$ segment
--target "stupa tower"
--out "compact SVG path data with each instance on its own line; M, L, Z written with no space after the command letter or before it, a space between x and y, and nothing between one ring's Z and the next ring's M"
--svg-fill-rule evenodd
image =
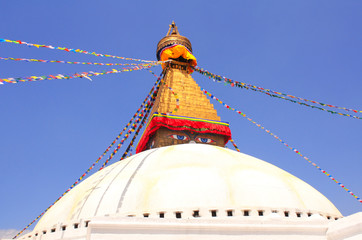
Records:
M32 232L20 237L21 240L109 240L122 239L131 240L158 239L177 240L181 239L196 240L259 240L263 239L278 240L327 240L362 239L362 213L344 217L328 199L307 183L285 171L262 160L223 147L230 137L230 130L227 123L221 121L213 107L190 75L196 63L189 40L179 35L176 25L172 23L168 33L158 44L157 55L159 60L165 61L163 79L145 131L137 147L138 153L108 166L97 172L72 189L44 213ZM194 142L203 144L181 144Z
M137 152L152 148L187 143L201 143L214 145L224 147L231 136L230 130L227 122L222 122L214 107L203 93L200 88L191 75L193 66L194 68L197 64L196 58L192 55L192 45L188 38L180 35L174 22L172 22L166 36L160 40L157 46L157 60L166 62L163 65L164 77L150 116L151 116L144 133L137 147Z

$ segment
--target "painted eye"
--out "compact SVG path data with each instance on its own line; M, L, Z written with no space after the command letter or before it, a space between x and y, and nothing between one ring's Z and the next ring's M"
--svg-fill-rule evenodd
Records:
M197 137L196 140L197 142L204 143L210 143L215 142L215 141L209 138L207 138Z
M181 140L186 141L184 140L189 140L189 138L188 137L183 135L173 134L174 135L170 135L170 137L177 140Z

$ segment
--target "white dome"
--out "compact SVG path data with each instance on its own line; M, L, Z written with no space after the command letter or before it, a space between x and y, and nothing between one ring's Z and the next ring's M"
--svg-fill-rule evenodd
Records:
M166 217L175 217L176 211L192 218L192 213L199 210L204 214L218 211L218 216L226 215L231 211L235 216L246 210L257 213L262 210L269 215L276 212L286 212L291 215L319 214L324 217L340 218L341 214L329 200L308 184L281 169L263 161L250 156L227 149L203 144L183 144L148 150L111 165L91 176L72 190L52 207L41 219L35 228L35 232L46 228L63 223L79 222L81 220L88 220L95 216L102 216L113 215L121 217L131 216L142 217L146 214L157 217L162 212Z

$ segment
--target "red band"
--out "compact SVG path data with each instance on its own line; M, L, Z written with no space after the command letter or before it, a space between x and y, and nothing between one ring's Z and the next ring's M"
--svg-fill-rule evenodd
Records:
M166 115L161 116L157 114L156 116L155 114L146 128L138 144L136 149L136 153L144 151L146 147L146 145L150 138L160 127L164 127L173 130L183 131L184 130L196 132L201 133L209 133L214 134L221 135L225 136L225 145L231 138L231 132L228 124L220 122L220 123L212 121L208 121L203 119L194 119L178 117L176 118Z

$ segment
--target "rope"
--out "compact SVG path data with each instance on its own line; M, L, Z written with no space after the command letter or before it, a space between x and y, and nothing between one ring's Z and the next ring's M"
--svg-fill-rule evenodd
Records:
M110 66L117 65L121 65L125 66L132 65L136 65L138 64L132 63L128 64L116 63L102 63L84 62L72 62L68 61L52 60L33 59L19 58L13 58L9 57L5 58L4 57L0 57L0 60L6 60L21 61L32 62L51 63L57 63L70 64L74 64L93 65Z
M159 89L160 86L157 86L159 87L155 90L151 100L151 103L148 108L145 115L142 120L140 125L137 130L134 136L131 141L126 150L122 156L119 161L120 161L126 158L129 152L131 153L130 157L132 155L132 151L134 146L134 142L140 131L144 125L153 106L157 96ZM157 77L153 72L149 70L151 73L152 74ZM162 79L160 83L164 82L163 81L163 79Z
M285 100L302 105L309 107L314 108L321 110L326 111L332 114L337 114L343 116L351 117L357 119L362 119L362 117L342 113L315 106L301 102L293 99L299 99L300 100L313 103L316 104L333 108L342 109L346 111L352 111L356 113L362 113L362 111L343 107L340 107L328 104L321 103L313 100L310 100L278 92L268 89L266 89L252 85L236 81L234 81L223 76L217 75L211 73L206 70L199 68L194 68L194 70L204 75L214 79L218 82L223 82L226 84L228 84L233 87L236 87L248 89L259 92L263 93L269 96L279 98ZM288 97L293 98L292 100L288 98Z
M362 199L355 195L352 191L345 187L345 185L335 179L331 174L324 170L315 163L311 161L308 157L302 155L302 153L298 150L297 149L292 147L276 135L269 130L257 123L240 111L237 110L233 108L226 104L216 97L209 92L202 88L201 89L202 91L211 98L217 101L225 107L236 112L240 115L244 117L258 127L262 129L280 142L287 147L307 161L332 180L345 190L351 195L358 201L362 204Z
M133 67L123 68L116 70L118 69L113 69L109 71L97 72L89 71L91 72L84 72L67 75L57 74L58 75L37 76L24 77L14 78L0 79L0 84L3 84L4 82L9 83L29 82L43 80L62 79L83 78L83 77L88 79L91 80L89 77L102 75L115 73L128 72L140 70L147 68L150 68L157 65L162 64L157 62L156 62L154 63L144 64L140 64Z
M171 114L177 112L179 108L179 99L177 93L174 92L173 89L166 84L165 85L171 92L174 96L176 100L176 105L174 110L169 113Z
M124 142L135 130L139 122L141 121L141 123L138 128L135 135L132 139L130 144L123 155L121 159L122 159L125 154L127 155L130 145L133 145L134 140L136 136L137 136L139 131L142 127L144 123L144 119L147 118L149 112L153 105L153 103L158 92L160 83L161 83L161 74L159 78L157 79L156 83L157 85L155 90L153 90L152 95L148 95L148 99L150 99L142 110L143 114L138 115L136 122L128 131L124 138L120 142L117 146L117 147L112 153L108 159L104 162L102 166L99 170L103 169L118 151L122 146ZM154 89L155 85L154 87L151 89Z
M147 119L154 103L155 99L154 97L151 101L151 103L148 108L142 120L140 125L139 126L127 148L120 159L120 161L126 158L128 154L130 151L130 149L134 147L134 142L138 135L140 131L143 127L146 122ZM157 93L155 90L155 95L153 96L157 96L158 90L157 88Z
M38 44L28 43L24 41L17 40L17 41L5 39L1 39L0 37L0 43L3 42L18 44L22 45L26 45L30 47L34 47L41 48L39 47L46 48L56 50L60 50L68 52L80 53L97 56L104 57L116 58L118 59L136 61L149 63L156 62L154 61L144 60L140 59L130 58L116 56L107 54L103 54L92 52L87 51L78 49L67 48L63 47L56 47L49 45Z
M164 81L162 81L164 84L171 92L174 96L176 100L176 105L174 110L168 113L170 114L175 113L177 110L178 112L178 110L180 106L179 99L177 93L175 93L173 89L167 85ZM158 76L156 75L155 75L150 69L149 72L156 77Z
M179 110L180 105L178 96L176 92L174 92L174 90L170 87L162 80L162 82L171 92L174 96L176 100L176 105L174 110L170 112L167 113L171 114L174 113ZM157 75L150 70L149 71L150 73L156 77L158 77Z
M160 83L160 77L153 86L151 90L145 99L142 103L140 107L136 112L131 119L123 129L118 135L115 140L111 143L103 153L81 176L55 201L45 210L24 228L12 238L15 239L34 223L39 219L56 203L72 189L81 182L84 178L94 167L106 154L111 148L120 138L124 132L132 123L134 119L143 114L140 114L141 110L145 109L145 105L147 109L148 104L149 106L148 100L152 95L154 92L155 87L158 87ZM118 144L116 151L117 149L117 151L112 153L110 157L106 160L107 164L110 159L111 159L118 150L120 148ZM127 133L120 143L124 144L122 143L128 138L129 134ZM104 167L102 166L101 170Z
M236 144L233 139L230 139L230 141L236 150L236 151L240 152L240 150Z

